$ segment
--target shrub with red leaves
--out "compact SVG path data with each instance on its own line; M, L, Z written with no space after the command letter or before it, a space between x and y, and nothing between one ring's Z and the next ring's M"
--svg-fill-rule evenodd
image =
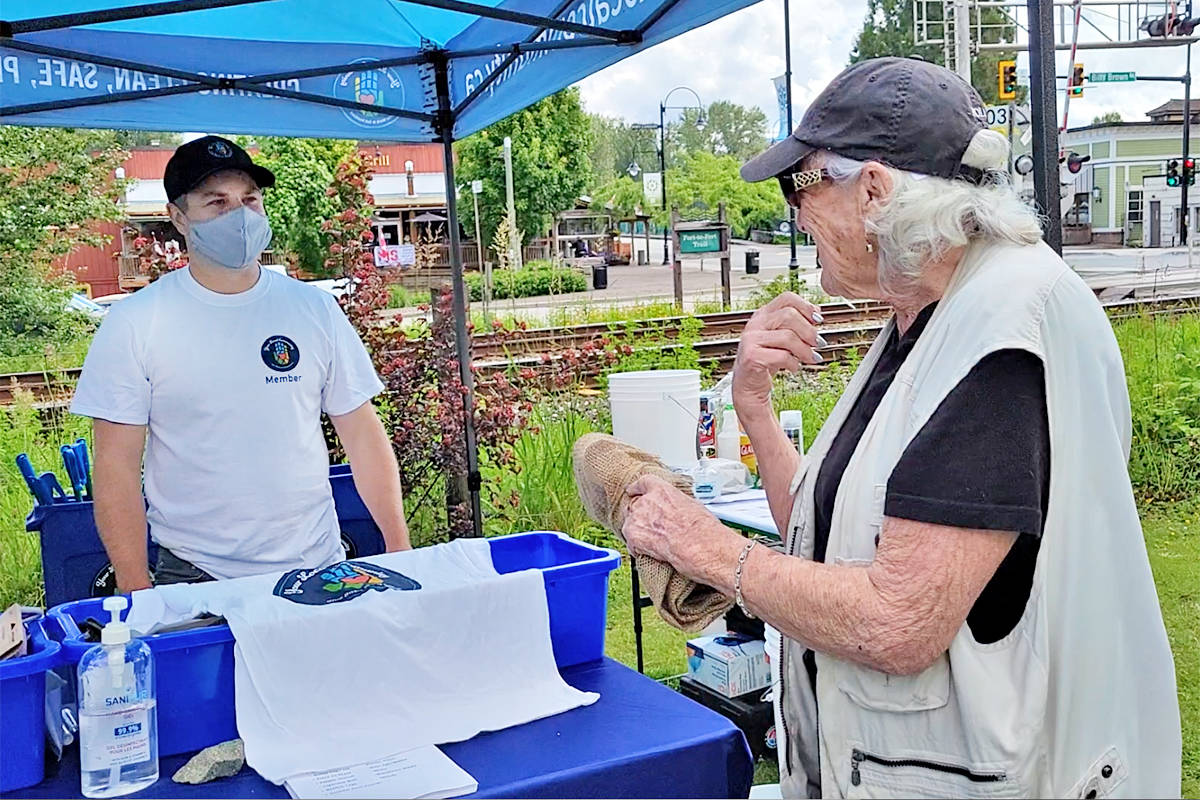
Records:
M473 528L468 498L450 496L455 502L439 502L451 476L466 475L464 408L466 391L460 376L453 317L453 294L449 284L436 289L431 299L430 317L411 320L403 327L399 315L386 319L379 313L387 308L388 294L385 281L373 263L371 222L373 211L366 188L369 171L355 154L340 164L328 196L340 198L343 211L320 226L330 241L326 266L340 268L341 275L350 281L339 303L365 343L386 389L376 402L396 453L410 519L424 506L434 511L435 524L446 521L443 531L419 531L418 541L426 542L471 535ZM579 385L591 363L611 364L618 354L599 345L572 352L564 359L544 353L538 368L513 366L507 373L494 372L476 380L473 416L482 467L488 470L516 470L513 445L527 431L529 414L543 393ZM507 342L518 337L527 327L523 322L510 328L496 322L488 335ZM493 497L492 482L484 482L484 508L493 509L519 502L514 496ZM335 442L331 447L336 458L339 454Z

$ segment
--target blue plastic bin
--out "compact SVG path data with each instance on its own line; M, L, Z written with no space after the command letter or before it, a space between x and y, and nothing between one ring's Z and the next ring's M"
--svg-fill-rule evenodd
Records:
M92 501L56 503L50 506L36 505L26 519L26 530L39 532L40 537L46 604L50 607L81 598L107 596L115 590L115 576L96 529ZM383 553L384 547L382 535L356 490L349 465L336 465L330 468L330 483L344 546L350 559ZM157 557L157 547L148 539L149 562L153 565Z
M11 791L40 783L44 776L46 672L59 664L61 655L60 645L46 636L40 616L24 620L30 646L27 656L0 661L0 766L0 791Z
M561 668L601 658L604 653L609 575L620 563L620 555L615 551L586 544L558 532L536 531L489 539L494 568L501 574L533 568L542 570L546 588L552 644L556 663Z
M549 610L550 631L555 661L560 668L602 658L604 652L609 574L619 565L620 554L574 540L562 533L538 531L488 539L495 569L502 574L536 567L543 572ZM237 737L234 703L233 637L228 627L223 625L144 637L155 656L156 665L160 755L169 755L188 752ZM49 610L45 624L50 637L62 642L62 661L75 665L92 644L83 640L78 624L90 617L103 621L108 619L99 597L66 603Z

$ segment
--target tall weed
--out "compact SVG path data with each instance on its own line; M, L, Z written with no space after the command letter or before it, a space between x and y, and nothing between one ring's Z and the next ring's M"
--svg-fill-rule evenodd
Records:
M1114 331L1122 352L1129 390L1133 425L1129 472L1136 493L1142 501L1169 502L1200 495L1200 316L1188 314L1174 317L1146 316L1114 322Z
M528 530L550 530L561 531L586 541L612 546L612 538L588 519L575 487L571 455L575 441L586 433L607 429L606 407L601 400L573 396L561 401L545 401L532 414L530 426L515 445L516 469L491 470L485 477L491 501L486 518L487 535L497 535Z
M39 413L30 392L18 390L15 404L0 407L0 609L10 604L41 605L43 600L42 574L38 534L25 531L24 521L34 502L15 464L16 455L27 452L37 472L56 471L63 486L69 486L62 467L59 446L82 436L91 444L90 424L86 418L64 414L52 415Z

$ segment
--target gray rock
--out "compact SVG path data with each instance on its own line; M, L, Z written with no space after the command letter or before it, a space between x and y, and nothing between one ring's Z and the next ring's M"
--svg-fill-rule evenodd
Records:
M245 762L244 747L240 738L209 747L199 752L175 773L172 779L176 783L199 784L235 775L241 770Z

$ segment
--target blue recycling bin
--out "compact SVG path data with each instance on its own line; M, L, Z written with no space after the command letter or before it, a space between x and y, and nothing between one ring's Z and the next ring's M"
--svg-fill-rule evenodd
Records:
M27 635L28 649L27 655L0 661L0 707L4 721L0 726L0 792L6 792L34 785L42 781L44 774L46 672L60 665L61 645L49 639L43 629L43 620L40 615L23 619Z
M37 504L26 518L26 530L40 534L43 575L47 608L69 601L113 594L116 588L115 575L96 529L92 501L63 501L49 505ZM379 554L384 551L383 537L355 488L349 464L330 467L330 482L343 543L349 558ZM149 562L154 563L157 557L157 549L147 534Z

